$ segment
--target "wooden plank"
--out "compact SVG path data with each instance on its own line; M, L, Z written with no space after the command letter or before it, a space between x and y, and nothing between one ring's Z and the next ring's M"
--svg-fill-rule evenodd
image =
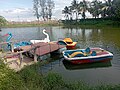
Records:
M40 56L50 53L50 46L48 45L43 46L38 48L37 47L36 54Z
M47 44L42 46L38 48L37 47L36 54L40 56L41 56L49 53L57 50L66 46L61 45L56 44L58 43L49 43Z

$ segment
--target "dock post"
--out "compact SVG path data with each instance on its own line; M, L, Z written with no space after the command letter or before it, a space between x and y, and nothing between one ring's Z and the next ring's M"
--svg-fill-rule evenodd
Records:
M50 54L51 52L51 44L49 42L50 50Z
M14 52L14 47L12 43L11 44L11 52Z
M37 59L36 48L34 50L34 62L37 62Z
M21 67L23 60L23 56L21 52L20 54L20 58L19 56L20 60L20 64L19 67Z

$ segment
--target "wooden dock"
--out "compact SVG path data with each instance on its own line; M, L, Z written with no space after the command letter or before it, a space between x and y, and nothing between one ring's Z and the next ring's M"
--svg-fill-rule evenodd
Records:
M42 42L34 44L31 45L19 47L24 51L36 50L34 51L35 53L33 54L38 54L36 55L41 56L55 51L65 47L66 46L60 45L58 45L57 42L51 42L47 43Z
M16 60L17 64L15 66L13 63L8 65L13 69L16 68L18 69L16 69L17 71L24 67L24 65L29 65L35 62L37 62L37 60L38 56L42 56L53 52L65 47L66 46L60 45L58 45L57 42L51 42L47 43L41 42L39 43L33 44L25 46L22 46L20 47L21 51L17 52L12 52L14 51L10 52L7 52L0 54L1 59L2 58L6 58L6 60L7 58L6 63L13 62L15 62ZM26 59L26 56L25 58L23 54L27 52L33 54L34 58L31 60L28 56ZM8 44L6 43L1 43L4 44ZM8 58L8 57L12 57L13 58Z

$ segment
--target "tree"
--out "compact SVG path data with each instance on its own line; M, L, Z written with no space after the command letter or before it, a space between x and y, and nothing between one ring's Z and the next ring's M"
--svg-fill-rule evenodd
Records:
M73 0L71 4L71 6L65 6L64 10L63 11L64 15L65 14L66 19L69 19L69 15L70 16L70 20L72 20L74 13L76 16L76 20L77 20L79 15L82 14L82 18L83 16L84 20L86 16L85 13L87 10L87 2L84 0L82 0L84 1L79 3L75 0Z
M0 16L0 30L1 28L1 27L5 25L7 21L3 16Z
M64 9L62 12L64 15L65 13L65 17L68 21L69 19L69 9L66 5Z
M79 11L78 7L79 9L79 5L77 1L75 0L73 0L71 4L71 10L74 11L72 12L76 14L76 21L78 19Z
M115 0L113 1L114 13L117 18L120 18L120 0Z
M33 14L37 17L38 21L41 16L45 22L46 18L48 21L48 17L50 20L52 16L52 10L54 7L54 1L50 0L33 0L33 5L34 13L36 14Z
M105 3L101 4L104 5L102 7L102 11L105 13L101 16L105 17L108 16L106 17L110 17L114 16L114 9L113 4L111 0L105 0Z
M73 14L74 14L72 10L72 6L70 6L68 7L69 11L68 13L70 17L70 20L73 20Z
M39 1L38 0L34 0L33 3L34 15L37 17L38 23L39 21L40 16L39 11Z
M40 14L44 20L45 22L45 14L46 4L46 0L38 0L41 2L39 3L41 11Z
M52 10L55 6L54 1L50 0L48 0L47 3L48 14L48 18L51 19L52 14Z
M101 8L101 3L103 3L98 0L95 0L90 3L90 8L87 10L91 13L89 14L93 14L91 15L96 18L99 17L101 10L100 6Z
M79 3L79 8L81 12L83 18L84 20L86 16L85 13L87 11L88 5L87 7L87 2L84 0L83 1Z
M65 15L66 19L73 18L73 15L76 14L76 20L77 20L79 15L81 14L84 20L86 17L85 13L86 11L90 12L91 15L96 18L100 18L99 17L101 14L101 18L105 18L108 17L110 18L115 17L120 18L120 0L104 0L104 2L103 2L99 0L94 0L91 2L87 2L89 1L84 0L79 3L78 4L77 0L73 0L71 4L71 6L66 6L63 11L63 12Z

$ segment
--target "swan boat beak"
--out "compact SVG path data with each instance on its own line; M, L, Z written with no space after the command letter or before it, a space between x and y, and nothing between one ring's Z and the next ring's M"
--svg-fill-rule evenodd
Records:
M2 35L4 36L8 36L10 34L6 33L8 34Z

